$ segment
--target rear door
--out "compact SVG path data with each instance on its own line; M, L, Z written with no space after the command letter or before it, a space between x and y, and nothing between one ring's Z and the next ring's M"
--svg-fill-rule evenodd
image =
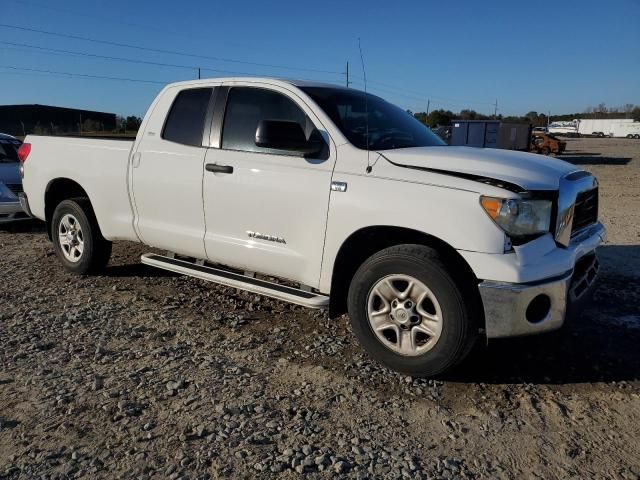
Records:
M332 172L335 161L335 150L330 142L322 155L312 158L290 152L266 149L255 145L256 128L260 120L278 120L299 122L308 137L316 127L328 143L330 138L311 109L293 92L278 86L251 87L247 86L233 86L228 89L224 87L219 92L215 115L225 116L214 122L212 145L206 156L203 189L206 224L205 242L207 257L213 261L253 271L266 273L314 286L318 285L325 233ZM221 132L215 132L218 124L222 124Z
M203 164L207 148L203 144L203 137L209 138L204 126L211 123L207 116L214 88L177 88L166 92L154 107L156 114L152 113L145 128L143 137L132 157L132 184L134 205L136 213L135 222L138 234L146 244L199 258L205 258L203 239L205 228L202 195Z

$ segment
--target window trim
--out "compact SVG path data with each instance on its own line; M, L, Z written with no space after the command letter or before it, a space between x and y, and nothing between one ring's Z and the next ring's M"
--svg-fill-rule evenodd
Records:
M207 85L203 86L197 86L189 87L178 90L171 101L171 105L168 110L163 121L160 137L163 140L178 145L196 148L207 148L207 146L204 142L204 134L207 130L207 123L209 116L209 112L212 107L212 99L215 95L216 85ZM165 132L169 118L180 94L189 90L210 90L210 95L207 104L202 130L201 141L201 145L193 145L172 140L165 137Z
M308 160L303 154L296 152L291 154L260 151L243 150L227 148L223 148L222 143L223 136L230 91L235 88L262 90L272 93L280 94L293 102L312 123L315 129L320 131L317 126L317 122L301 107L300 102L296 101L291 95L282 92L276 89L261 85L232 85L230 86L222 86L221 89L225 91L219 95L220 106L214 113L214 126L212 129L212 137L211 146L223 151L240 152L251 154L271 155L290 158L300 158ZM327 161L331 156L331 142L327 143L327 156L318 160Z
M215 114L216 110L215 109L218 95L220 88L219 86L211 86L212 89L207 108L205 115L201 145L204 149L209 147L210 138L213 126L213 118Z
M222 131L226 109L228 94L230 87L226 86L219 86L217 89L216 101L213 107L212 123L208 140L208 144L210 148L221 149L222 135Z

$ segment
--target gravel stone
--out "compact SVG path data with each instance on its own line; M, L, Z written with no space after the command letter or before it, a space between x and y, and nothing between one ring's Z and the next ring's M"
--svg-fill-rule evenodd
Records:
M33 221L0 225L0 472L2 480L84 478L292 478L301 474L313 478L397 479L406 478L498 479L517 478L638 478L640 450L635 419L640 418L640 382L638 378L640 271L638 216L640 209L640 143L634 139L569 139L565 160L600 177L600 217L609 229L609 242L599 249L601 268L594 301L577 320L550 335L484 343L456 371L440 379L409 378L380 366L359 348L347 316L330 320L326 311L315 311L139 265L140 255L154 249L126 242L114 243L112 257L104 275L77 277L64 272L54 255L43 224ZM536 449L523 448L523 438Z

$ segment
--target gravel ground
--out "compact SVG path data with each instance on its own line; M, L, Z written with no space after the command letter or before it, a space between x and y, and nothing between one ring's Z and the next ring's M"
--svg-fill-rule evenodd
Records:
M640 478L640 141L586 138L569 141L565 158L594 172L601 181L601 211L609 230L609 243L601 248L603 276L592 307L562 330L545 336L489 342L455 372L438 380L410 379L380 367L361 353L345 317L330 322L324 314L148 268L137 263L145 247L126 243L116 244L109 268L104 276L79 278L63 272L39 223L0 227L0 346L0 478L281 478L346 476L352 478Z

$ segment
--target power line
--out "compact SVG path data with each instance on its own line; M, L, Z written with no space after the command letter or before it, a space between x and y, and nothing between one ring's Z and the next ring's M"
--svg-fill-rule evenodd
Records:
M228 58L203 55L177 51L160 49L91 38L77 35L66 34L7 24L0 24L0 27L38 33L54 36L126 48L130 48L145 51L227 62L270 68L315 72L343 76L345 72L334 71L251 62ZM129 59L125 58L59 49L48 48L25 44L20 44L9 42L0 42L23 47L44 50L66 54L128 62L160 66L191 69L201 69L214 72L255 76L255 73L239 72L221 69L206 68L193 65L185 65ZM375 89L385 91L409 98L424 100L426 95L435 100L445 100L437 102L444 105L463 106L464 104L448 103L449 100L461 102L468 104L478 104L494 106L494 102L458 100L449 99L424 93L412 92L387 83L371 80L371 82L382 86Z
M0 27L17 30L43 34L53 36L102 44L151 52L205 59L217 61L271 68L303 71L343 75L343 72L279 65L245 61L236 59L203 55L171 50L160 49L98 39L76 35L48 31L14 25L4 24L0 24Z
M473 104L482 104L494 106L494 102L478 101L474 101L462 99L455 99L443 97L436 96L429 94L408 91L420 96L420 98L424 98L425 95L429 95L429 97L438 100L442 100L446 102L459 102ZM401 88L396 86L373 80L370 80L370 83L374 83L392 88Z
M419 92L404 89L404 88L382 82L375 80L368 80L369 83L372 83L383 86L381 87L375 87L383 91L382 87L386 87L395 91L399 91L408 92L403 95L408 96L414 95L413 96L418 99L424 99L426 95L433 99L443 101L442 103L447 102L462 102L462 104L481 104L494 106L494 102L478 101L474 101L462 99L455 99L437 96L433 95L429 93ZM460 103L449 103L447 104L460 106ZM355 77L361 81L363 81L362 77Z
M20 43L14 42L0 41L1 44L27 48L67 55L79 56L118 61L141 64L166 67L189 69L190 70L196 70L200 69L215 72L243 75L256 75L251 73L226 70L215 69L194 65L176 64L135 59L97 54L92 53L69 50L38 46L38 45Z
M170 82L163 82L154 80L140 79L136 79L124 77L117 77L97 75L77 73L78 72L66 72L42 69L29 68L25 67L19 67L3 65L0 65L0 68L21 71L33 72L43 74L59 75L86 78L103 79L117 81L122 81L165 85Z
M19 49L23 48L36 50L39 52L49 52L57 55L76 56L140 64L148 65L175 68L180 68L198 72L198 78L201 78L200 72L205 71L233 75L238 75L255 77L264 75L252 72L215 69L198 65L175 64L171 63L151 61L105 55L91 53L72 50L59 49L15 42L0 41L0 45L9 45L5 48L14 48ZM318 81L318 79L296 78L299 80L305 80Z
M409 93L405 93L401 91L377 86L369 87L369 90L376 91L389 94L393 94L404 97L424 102L428 94L420 96ZM437 97L433 97L429 96L430 102L432 104L450 106L467 108L471 105L478 104L484 104L484 102L477 102L457 103L445 102L437 100ZM362 81L351 81L351 83L355 83L362 84ZM487 104L493 106L493 103L489 103Z
M132 22L106 15L101 11L100 16L100 22L110 22L115 24L119 24L139 30L143 30L159 32L165 35L169 34L191 39L198 38L210 40L211 39L190 30L187 35L183 30L169 29L163 26L162 28L142 23ZM79 11L78 7L72 10L50 5L45 5L24 0L8 0L16 4L34 8L44 9L62 13L73 16L95 20L97 14L93 13L91 14Z

